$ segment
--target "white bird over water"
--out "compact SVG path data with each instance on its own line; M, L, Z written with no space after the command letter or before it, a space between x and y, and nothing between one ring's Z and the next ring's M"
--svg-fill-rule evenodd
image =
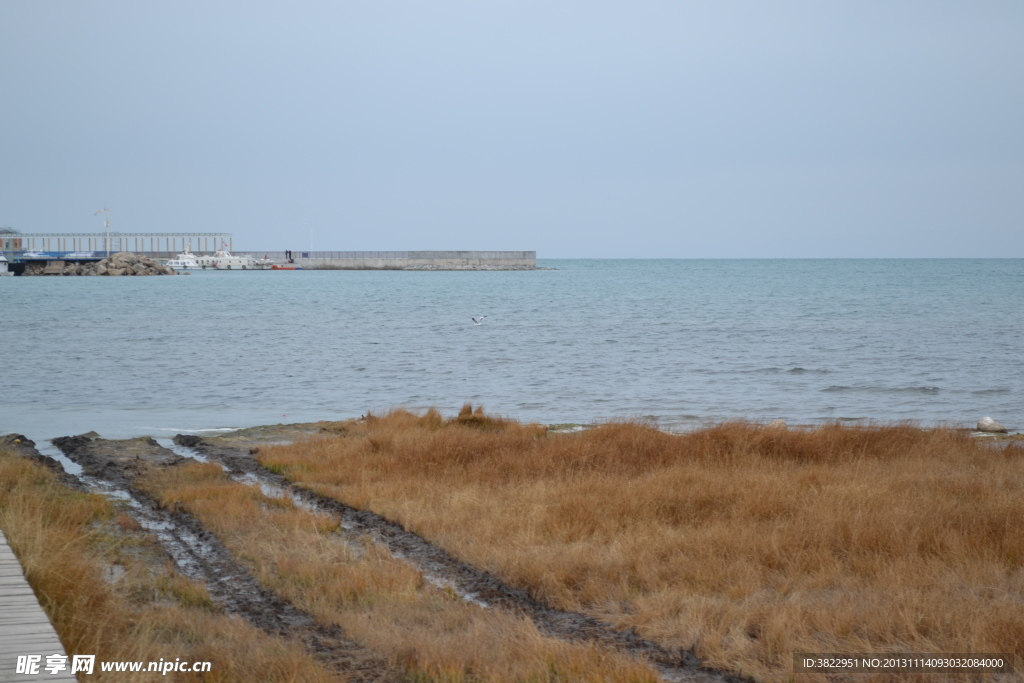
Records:
M471 317L471 319L475 325L482 325L484 320L487 316L480 316L478 317Z

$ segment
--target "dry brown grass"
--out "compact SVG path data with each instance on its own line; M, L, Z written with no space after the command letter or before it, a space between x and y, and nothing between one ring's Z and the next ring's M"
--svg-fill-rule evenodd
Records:
M631 659L590 646L563 642L542 636L528 620L479 608L425 582L417 571L368 540L353 546L336 532L336 521L296 507L290 500L267 497L258 488L233 482L214 464L192 464L149 473L139 483L167 506L181 506L197 516L239 558L250 565L261 584L315 616L321 623L340 625L348 635L385 657L416 681L651 681L657 679L649 668Z
M212 671L204 674L130 674L132 680L277 681L320 681L333 680L295 644L263 634L244 623L215 613L204 587L181 576L159 558L150 539L139 533L138 525L103 497L79 493L58 483L51 472L26 460L0 452L0 525L69 654L97 654L96 680L125 680L126 673L101 673L99 661L156 661L160 660L211 661ZM115 579L109 568L120 567Z
M263 464L316 491L394 519L459 556L556 605L587 611L670 646L696 647L706 663L773 681L791 678L793 652L1004 652L1024 656L1024 532L1024 448L1013 444L1001 451L953 430L920 430L906 425L848 429L837 425L802 430L729 423L685 435L669 435L640 424L618 423L575 434L546 435L542 427L488 419L477 412L447 421L433 411L423 416L397 411L344 425L339 436L320 436L292 446L263 447L257 457Z

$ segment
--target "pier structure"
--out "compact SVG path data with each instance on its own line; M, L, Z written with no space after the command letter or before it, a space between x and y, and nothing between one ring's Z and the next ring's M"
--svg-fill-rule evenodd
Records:
M85 263L100 260L116 252L130 252L140 256L161 260L172 259L188 248L197 256L213 255L215 251L225 249L239 256L251 255L257 259L268 259L277 264L288 264L311 270L536 270L536 251L530 251L272 251L266 250L234 252L232 234L227 232L209 233L136 233L114 232L84 233L22 233L6 230L0 232L0 256L5 256L15 272L20 274L29 263L45 262L53 267L53 274L59 274L67 262Z
M120 251L126 251L156 259L172 259L190 245L196 255L213 254L217 249L233 249L233 235L227 232L209 233L128 233L124 232L74 233L11 233L0 234L0 253L5 253L13 261L20 261L24 252L44 253L55 258L69 258L73 259L101 258Z
M291 252L291 263L304 269L325 270L536 270L536 251L308 251L296 250ZM288 262L288 253L281 251L242 251L236 255L250 254L255 258L266 258L279 263Z

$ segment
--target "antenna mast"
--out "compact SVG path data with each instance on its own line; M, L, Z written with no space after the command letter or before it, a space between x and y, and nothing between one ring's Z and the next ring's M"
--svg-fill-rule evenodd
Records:
M105 238L105 246L106 256L110 256L110 233L109 229L110 225L110 208L104 208L94 212L94 215L98 215L102 213L105 215L104 222L104 227L106 235Z

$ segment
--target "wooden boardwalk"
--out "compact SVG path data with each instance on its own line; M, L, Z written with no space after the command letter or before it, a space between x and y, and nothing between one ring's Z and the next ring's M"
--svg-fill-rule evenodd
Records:
M66 655L53 627L24 576L21 565L8 545L4 534L0 530L0 682L29 680L46 681L75 681L76 677L69 673L71 666L71 658L66 659L67 669L54 674L45 670L47 656L55 654ZM37 675L25 675L16 673L18 655L41 655Z

